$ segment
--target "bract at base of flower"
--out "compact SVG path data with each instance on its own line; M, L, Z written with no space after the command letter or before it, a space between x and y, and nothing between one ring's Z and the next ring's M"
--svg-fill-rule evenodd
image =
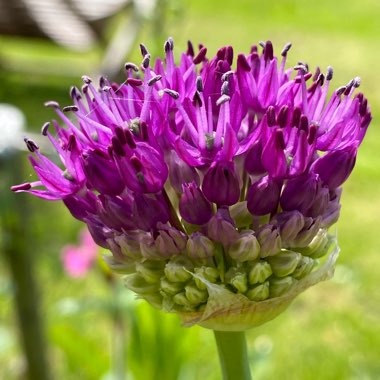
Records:
M223 286L211 283L194 274L193 276L202 281L206 286L210 297L204 310L200 312L186 313L178 313L184 326L188 327L197 324L205 328L221 331L243 331L263 324L273 319L284 311L298 295L317 283L330 279L334 273L334 266L339 254L339 248L337 245L333 251L319 268L294 284L288 292L281 296L258 302L251 301L245 296L241 294L235 294Z

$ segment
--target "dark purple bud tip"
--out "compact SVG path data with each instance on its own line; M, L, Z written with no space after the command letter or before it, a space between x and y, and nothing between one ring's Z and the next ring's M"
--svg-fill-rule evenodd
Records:
M87 75L84 75L81 77L82 81L86 84L88 84L92 83L92 79L88 76Z
M23 184L12 186L10 187L11 191L16 192L21 191L25 191L31 189L32 187L30 183L23 183Z
M161 75L157 75L153 77L147 82L148 84L148 86L152 86L163 78L162 77Z
M300 120L299 129L302 130L306 132L308 132L308 123L309 125L308 119L306 115L301 115Z
M130 159L130 161L132 165L136 172L141 172L143 168L143 167L142 163L138 157L134 156L133 155Z
M267 110L266 117L267 115L267 122L269 127L274 127L272 126L276 125L276 117L275 110L274 106L269 106Z
M237 68L242 70L248 72L252 69L251 68L244 54L239 54L237 58Z
M41 128L41 133L43 136L47 136L48 129L50 125L50 122L46 122L46 124L45 122Z
M287 105L283 105L285 106L282 106L277 117L277 125L283 128L286 126L287 122L287 120L289 108Z
M310 125L309 132L307 139L308 144L310 145L314 143L316 139L317 135L317 133L319 126L316 122L314 122Z
M194 48L192 42L189 40L188 39L187 46L187 50L186 54L189 56L194 57L195 53L194 52Z
M119 140L122 145L125 145L127 141L126 138L124 131L124 129L120 126L116 126L115 129L115 134L116 136Z
M24 141L26 145L28 150L33 153L34 152L38 150L39 148L36 143L32 140L26 137L25 136Z
M128 71L131 70L135 72L138 72L139 70L138 66L135 64L131 62L127 62L124 67L126 68L124 69Z
M227 95L223 94L216 102L216 105L219 106L229 101L230 101L230 97ZM224 83L226 83L225 81Z
M196 65L202 62L205 58L207 53L207 49L206 47L202 47L196 56L194 57L193 62Z
M221 87L221 95L229 95L229 85L228 81L224 81Z
M143 59L142 64L143 68L146 69L148 68L150 64L150 60L151 58L150 54L146 54Z
M78 107L74 105L69 105L71 106L67 106L63 107L62 111L66 113L67 112L76 112L80 109Z
M113 151L114 153L121 157L125 156L126 154L122 145L119 140L116 136L113 136L111 140L112 141L112 145Z
M202 77L200 76L198 76L196 80L196 87L198 92L202 92L203 90L203 84Z
M128 84L134 87L137 87L142 85L143 83L143 81L139 79L133 78L128 78L126 82Z
M294 108L292 119L292 126L298 128L299 125L302 112L300 108L298 106Z
M273 45L271 41L267 41L265 44L264 51L264 59L265 61L272 60L274 56Z
M48 101L44 103L44 106L50 108L59 108L59 103L55 101Z
M222 75L222 78L221 76L222 81L228 81L230 77L231 76L235 73L231 70L226 72Z
M333 68L330 66L327 67L326 81L331 81L333 77Z
M148 54L148 51L145 45L141 43L140 46L141 55L144 57Z
M164 89L163 91L174 99L178 99L179 97L179 93L173 90L169 89Z
M282 129L277 129L275 133L276 133L275 138L275 140L276 146L278 150L283 150L287 147L286 146L284 138L284 134Z
M286 57L288 52L290 49L292 45L293 44L289 42L289 43L286 44L283 49L281 53L282 56L285 57Z
M124 132L125 137L126 141L126 142L131 149L132 149L136 148L136 144L134 140L133 134L129 129L125 129Z
M198 91L196 91L193 98L193 102L192 100L194 106L198 106L201 107L202 105L202 100L200 96Z
M259 215L257 216L265 215L270 213L276 209L279 201L281 188L278 183L269 177L265 176L256 182L252 184L248 191L247 196L247 207L250 212L254 215Z

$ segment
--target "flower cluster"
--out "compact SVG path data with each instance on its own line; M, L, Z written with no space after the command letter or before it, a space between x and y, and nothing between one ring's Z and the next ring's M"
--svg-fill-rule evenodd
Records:
M102 76L97 89L89 76L82 77L84 84L81 91L74 86L70 92L73 104L62 108L54 101L47 102L67 127L63 127L55 120L42 126L42 134L49 139L60 156L63 168L41 154L36 143L29 139L24 140L32 154L29 159L40 180L15 186L13 191L25 191L47 200L62 200L75 218L85 222L96 243L113 253L105 258L112 269L127 274L126 286L155 306L180 313L186 322L210 325L227 310L232 314L245 309L247 320L237 327L233 319L225 329L245 328L272 318L305 288L331 275L332 260L322 269L317 260L327 253L335 240L326 231L339 218L341 186L353 169L357 153L372 117L366 99L361 92L354 94L361 81L357 77L328 95L333 73L331 66L323 74L318 67L313 74L306 63L299 62L295 67L285 68L290 44L285 46L278 61L270 41L252 47L249 55L239 54L233 66L234 54L231 45L222 48L209 60L206 47L201 45L196 53L191 42L176 66L173 53L173 41L170 37L164 45L165 61L158 59L151 66L151 57L145 45L140 45L143 59L140 66L130 63L125 64L126 81L121 84L112 83ZM265 317L260 316L260 307L267 308Z

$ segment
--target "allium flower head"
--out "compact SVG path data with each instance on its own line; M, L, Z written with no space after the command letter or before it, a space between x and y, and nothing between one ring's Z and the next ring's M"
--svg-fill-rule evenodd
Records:
M65 126L54 120L43 127L42 132L51 141L63 164L58 165L44 156L33 141L25 139L31 154L30 161L39 179L35 182L14 186L13 191L26 191L45 199L63 201L74 217L86 223L95 243L113 252L105 259L113 270L127 274L126 286L156 307L180 314L187 325L196 323L219 330L242 330L269 320L285 309L295 296L308 287L331 276L337 250L334 239L326 231L339 217L341 186L353 169L357 153L372 117L366 99L359 91L360 79L356 78L328 95L334 70L311 72L305 62L286 69L287 55L291 45L287 44L277 59L270 41L252 47L249 54L238 54L234 64L234 52L231 46L222 47L211 59L204 45L196 52L191 42L176 65L173 53L174 42L170 37L164 45L165 61L157 59L153 65L147 47L141 44L142 62L140 66L130 63L125 64L126 81L120 85L101 77L97 89L89 77L82 77L84 84L81 91L74 86L70 92L73 104L62 108L55 102L47 102ZM320 263L319 258L330 252L329 257Z

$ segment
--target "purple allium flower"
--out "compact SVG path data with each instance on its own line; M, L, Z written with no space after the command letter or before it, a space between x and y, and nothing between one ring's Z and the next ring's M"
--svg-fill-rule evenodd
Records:
M326 254L333 241L326 231L339 217L341 186L354 168L357 152L372 118L365 95L356 92L361 80L357 77L328 95L333 75L331 66L323 74L318 67L313 74L305 62L286 69L287 55L291 45L287 44L282 51L279 63L270 40L252 48L249 54L239 54L234 65L232 46L222 47L212 58L202 45L196 53L191 43L176 65L173 53L174 42L170 37L165 44L165 61L157 59L153 65L147 47L141 44L142 60L140 67L130 62L125 65L126 81L118 85L102 77L97 89L89 77L82 76L84 84L81 91L74 86L70 92L73 104L62 108L55 102L47 102L65 126L55 121L43 127L42 134L49 139L58 153L62 164L58 165L43 155L34 141L26 139L32 165L38 177L37 181L14 186L15 192L28 192L47 200L62 200L74 217L86 223L96 243L113 252L105 259L112 269L129 274L127 286L154 305L181 314L187 323L198 323L223 329L240 329L269 320L261 313L267 306L272 319L275 306L282 310L300 291L330 275L334 259L330 258L324 267L315 260ZM230 301L239 309L251 310L253 317L241 324L233 315L222 323L213 317L232 307ZM219 299L221 293L227 301Z

